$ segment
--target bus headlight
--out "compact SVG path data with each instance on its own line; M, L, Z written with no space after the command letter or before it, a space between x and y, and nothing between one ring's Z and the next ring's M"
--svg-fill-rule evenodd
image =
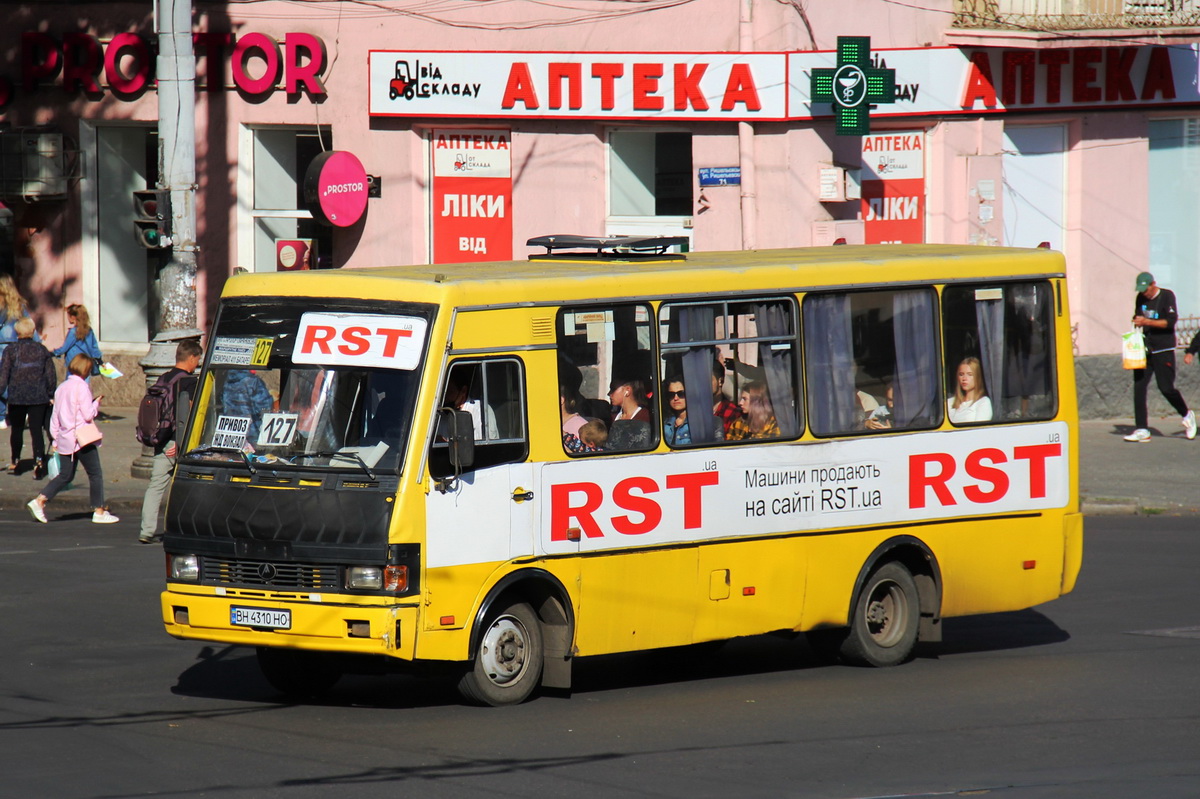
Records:
M200 573L199 562L197 555L171 555L169 562L169 574L171 579L175 580L193 582L198 581Z
M408 587L408 567L404 565L391 565L386 567L374 566L365 566L349 567L346 571L345 585L348 590L381 590L391 592L399 592L406 591Z

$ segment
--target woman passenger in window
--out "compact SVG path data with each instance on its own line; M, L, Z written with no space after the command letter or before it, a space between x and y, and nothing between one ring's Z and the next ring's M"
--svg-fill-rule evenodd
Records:
M682 378L675 375L667 381L663 397L666 406L664 414L664 438L668 445L673 446L685 445L692 443L688 419L686 392ZM714 433L716 441L724 438L723 420L714 414Z
M609 399L613 409L612 421L636 421L651 422L651 416L647 407L648 401L645 385L641 380L634 380L614 381L609 394Z
M957 368L954 396L947 400L950 422L957 424L991 421L993 412L991 402L987 395L984 387L981 362L977 357L967 357L961 361Z
M739 399L739 406L743 415L732 422L727 439L732 440L747 440L776 438L780 436L780 430L768 396L766 383L760 381L752 381L743 386Z

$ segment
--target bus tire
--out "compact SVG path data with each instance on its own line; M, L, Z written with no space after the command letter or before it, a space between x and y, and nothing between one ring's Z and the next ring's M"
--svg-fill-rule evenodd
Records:
M257 647L257 658L260 669L270 685L289 698L312 698L324 694L334 686L342 675L329 656L324 654L272 647Z
M544 658L543 636L539 619L527 603L515 603L490 615L482 634L470 669L461 678L458 688L462 696L470 703L494 706L516 705L528 699L538 685Z
M917 639L920 613L918 591L911 573L900 563L893 561L884 564L870 574L856 599L849 632L841 648L842 659L853 665L886 667L898 665L906 661L911 655Z

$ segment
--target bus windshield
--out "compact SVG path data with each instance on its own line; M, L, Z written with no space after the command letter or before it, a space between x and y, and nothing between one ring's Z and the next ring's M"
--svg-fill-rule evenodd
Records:
M195 423L184 459L235 464L247 469L315 468L363 472L373 478L376 473L395 473L410 429L420 373L428 314L414 315L409 307L398 313L351 313L334 315L281 304L224 307L211 340L209 362L195 406ZM405 331L403 340L395 331Z

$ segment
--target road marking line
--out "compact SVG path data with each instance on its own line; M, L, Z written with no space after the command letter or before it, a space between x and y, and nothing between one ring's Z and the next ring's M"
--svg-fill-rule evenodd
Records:
M68 552L88 550L107 549L114 548L109 545L94 545L92 546L80 546L74 547L52 548L48 551L55 552Z
M1184 638L1200 638L1200 627L1183 627L1181 628L1170 628L1155 630L1129 631L1129 634L1161 637Z
M18 555L33 554L37 554L37 551L33 550L16 550L12 551L4 551L0 552L0 556L9 555Z

